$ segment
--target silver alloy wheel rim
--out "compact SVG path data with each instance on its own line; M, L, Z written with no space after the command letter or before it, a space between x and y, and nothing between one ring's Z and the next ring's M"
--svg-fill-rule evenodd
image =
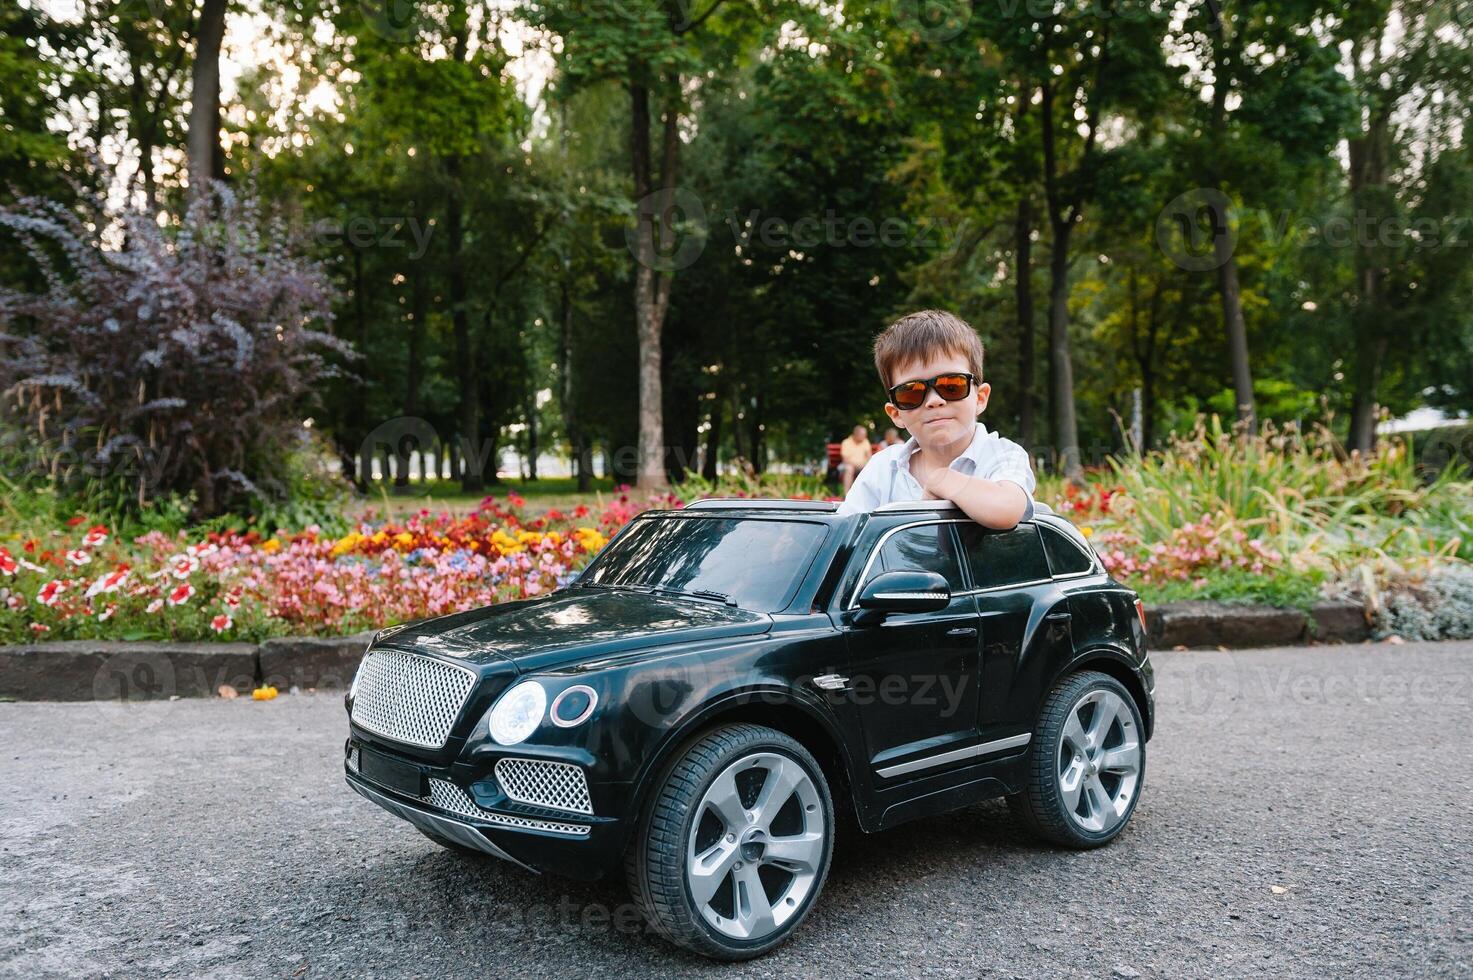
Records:
M825 851L827 835L819 792L805 768L791 757L771 752L758 752L740 758L723 769L707 790L696 808L687 846L685 883L702 918L725 937L741 940L760 940L780 929L801 911L814 888ZM774 836L770 829L773 821L795 796L802 819L802 831L793 835ZM744 806L736 777L756 768L767 770L752 807ZM769 895L758 870L766 865L790 876L777 895ZM723 825L715 843L696 851L707 814ZM711 907L718 895L729 898L733 916Z
M1129 812L1139 783L1141 767L1141 751L1134 715L1121 697L1113 691L1101 688L1088 691L1071 707L1060 740L1056 770L1059 789L1064 808L1075 825L1084 831L1097 834L1114 830Z

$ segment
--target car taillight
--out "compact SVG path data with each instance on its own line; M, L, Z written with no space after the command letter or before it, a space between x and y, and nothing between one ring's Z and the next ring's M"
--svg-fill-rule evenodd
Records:
M1143 602L1138 598L1133 601L1144 632L1149 632Z

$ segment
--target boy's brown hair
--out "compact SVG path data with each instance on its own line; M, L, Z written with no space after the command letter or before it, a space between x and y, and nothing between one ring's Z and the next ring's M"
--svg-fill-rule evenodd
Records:
M980 384L983 377L984 348L979 336L971 325L952 313L938 310L923 310L904 316L887 327L876 339L874 345L875 364L883 387L888 390L895 382L892 378L893 372L903 364L924 359L938 352L963 355L967 358L976 383Z

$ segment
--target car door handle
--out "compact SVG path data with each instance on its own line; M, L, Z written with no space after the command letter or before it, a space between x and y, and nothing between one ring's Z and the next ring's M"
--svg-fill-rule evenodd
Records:
M949 629L946 634L949 637L963 638L964 637L977 637L977 629L974 627L959 627L957 628Z
M1044 622L1059 624L1068 623L1071 619L1071 613L1067 612L1050 613L1044 617Z

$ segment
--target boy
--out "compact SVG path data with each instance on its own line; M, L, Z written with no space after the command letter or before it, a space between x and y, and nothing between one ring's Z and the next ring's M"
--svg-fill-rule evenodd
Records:
M895 425L910 432L906 442L883 449L863 468L838 509L840 515L868 511L896 500L949 499L972 519L989 528L1007 529L1032 516L1035 482L1027 452L1015 443L988 432L978 419L990 396L990 386L982 381L983 347L974 329L954 314L929 309L905 316L888 327L874 342L875 364L888 397L884 410Z

